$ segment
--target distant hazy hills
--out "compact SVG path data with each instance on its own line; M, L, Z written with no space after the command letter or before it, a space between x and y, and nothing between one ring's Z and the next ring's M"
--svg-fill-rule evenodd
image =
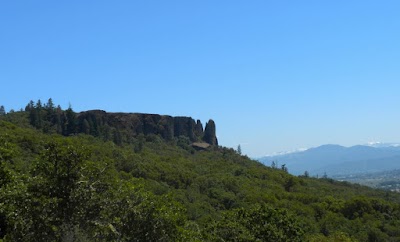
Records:
M297 175L304 174L305 171L308 171L310 175L322 175L326 172L327 176L336 175L347 175L352 174L383 171L395 169L400 169L400 145L396 144L374 143L366 145L360 145L349 147L345 147L338 145L325 145L303 151L295 152L287 154L276 155L263 157L258 159L261 162L270 166L273 160L280 166L285 164L290 173Z

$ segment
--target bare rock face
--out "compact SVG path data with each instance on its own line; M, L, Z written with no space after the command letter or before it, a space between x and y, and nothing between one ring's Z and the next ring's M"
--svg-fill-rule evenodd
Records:
M188 137L190 141L194 142L203 140L211 145L218 145L215 132L215 123L211 120L208 122L204 131L202 124L199 119L196 121L189 117L174 117L166 115L135 113L107 113L101 110L92 110L90 111L82 112L77 115L77 123L80 128L80 132L89 133L96 136L101 136L105 137L109 135L110 130L116 131L130 137L135 137L141 134L146 135L154 134L159 135L166 140L171 140L175 137L184 136Z
M195 141L197 140L196 137L194 130L195 126L195 122L192 118L184 117L174 117L174 135L175 137L184 136L188 136L191 141Z
M199 137L203 137L204 133L203 128L203 126L200 120L197 120L196 126L195 127L195 131L194 131L196 136Z
M215 123L214 121L210 119L206 124L204 132L203 141L211 145L218 145L218 141L216 135L216 128Z

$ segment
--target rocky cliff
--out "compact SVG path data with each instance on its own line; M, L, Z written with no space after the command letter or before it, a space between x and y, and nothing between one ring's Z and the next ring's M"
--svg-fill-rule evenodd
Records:
M208 120L210 121L206 123L206 126L204 131L203 140L204 141L212 145L218 145L218 141L216 135L216 126L214 121L212 120Z
M174 117L166 115L135 113L110 113L100 110L92 110L79 113L77 116L78 127L80 127L79 132L94 134L99 133L108 133L112 130L113 135L123 133L135 137L141 134L148 135L150 134L159 135L166 140L171 140L175 137L184 136L188 137L192 142L203 141L212 145L218 145L216 134L216 130L214 120L209 120L203 132L203 126L200 120L195 121L195 120L189 117Z

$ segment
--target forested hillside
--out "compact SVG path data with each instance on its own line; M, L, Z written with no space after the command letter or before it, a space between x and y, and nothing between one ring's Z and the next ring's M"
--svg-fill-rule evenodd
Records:
M79 115L71 109L63 110L49 102L45 104L30 102L25 110L0 114L0 240L5 241L400 241L400 194L327 179L319 179L303 176L296 177L287 173L285 167L270 168L239 154L235 150L222 147L212 143L208 148L198 149L191 144L197 141L207 141L205 133L213 134L215 123L202 133L198 132L194 137L183 135L173 135L166 139L161 133L141 133L131 134L128 129L110 126L110 123L89 122L79 125ZM108 136L101 130L107 125L110 131Z

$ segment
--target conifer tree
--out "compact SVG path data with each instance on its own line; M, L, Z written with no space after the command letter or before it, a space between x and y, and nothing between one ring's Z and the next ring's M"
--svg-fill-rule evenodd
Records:
M66 119L66 131L65 135L67 135L74 134L76 131L76 117L75 113L72 109L71 104L68 109L65 111Z
M25 108L25 111L30 111L35 108L33 107L35 106L33 100L31 100L27 105Z
M45 107L49 112L51 109L51 112L54 108L54 104L51 97L50 99L49 97L47 104L46 103Z
M0 116L7 114L6 113L5 108L2 104L0 107Z
M39 99L36 104L36 108L40 110L41 108L42 110L42 104L40 99Z

